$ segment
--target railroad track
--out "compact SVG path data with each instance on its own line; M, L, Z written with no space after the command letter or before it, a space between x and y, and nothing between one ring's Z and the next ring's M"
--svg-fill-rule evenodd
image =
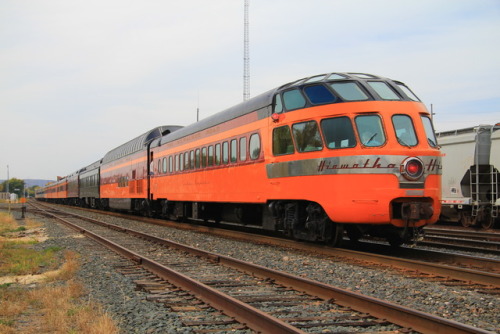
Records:
M230 326L220 330L240 330L245 328L266 333L301 333L306 330L325 333L343 328L353 330L362 327L370 331L390 331L413 330L425 333L489 333L479 329L335 287L224 256L211 253L85 217L71 217L66 213L60 218L57 213L45 211L45 214L57 219L133 261L120 267L122 274L133 276L138 285L150 293L149 299L171 305L172 310L198 312L212 307L221 311L228 316L210 316L206 319L187 320L185 324L199 328L204 325ZM187 291L199 301L193 303L181 298Z
M472 252L480 252L500 255L500 233L496 232L491 232L468 230L464 230L436 228L425 228L425 236L423 241L419 242L420 245L435 247L441 247Z
M488 231L480 230L479 231L471 228L446 228L434 226L432 227L426 227L424 228L426 235L443 235L448 236L461 237L474 240L493 241L500 241L500 231L496 230L492 230Z
M300 243L290 240L240 232L231 230L209 227L201 225L193 225L148 218L125 215L118 213L105 213L114 216L137 220L143 222L213 234L229 238L287 248L295 249L336 259L342 259L361 265L369 267L377 267L384 266L390 269L395 269L405 276L423 279L440 283L444 285L460 287L466 290L472 290L487 294L500 295L500 260L489 258L445 252L441 252L416 248L402 247L397 249L398 257L394 256L394 248L385 245L368 243L360 243L351 248L333 248L314 244ZM102 210L97 213L103 214Z

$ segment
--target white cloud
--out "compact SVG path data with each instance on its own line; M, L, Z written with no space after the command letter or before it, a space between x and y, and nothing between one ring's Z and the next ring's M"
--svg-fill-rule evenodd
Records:
M16 126L2 126L1 141L16 139L15 147L0 146L0 156L16 169L19 177L49 177L70 172L97 159L99 155L149 129L162 124L187 125L195 120L198 105L201 119L241 102L243 82L243 1L169 0L122 1L112 0L49 0L43 1L5 0L0 3L0 119ZM447 129L477 122L490 122L500 114L500 47L496 41L500 39L500 4L495 0L477 2L442 0L399 1L395 0L315 0L307 2L296 0L250 0L251 92L253 96L298 78L331 71L351 71L372 73L404 81L429 105L434 104L437 129ZM17 127L21 122L30 136L20 136ZM31 161L45 161L34 169Z

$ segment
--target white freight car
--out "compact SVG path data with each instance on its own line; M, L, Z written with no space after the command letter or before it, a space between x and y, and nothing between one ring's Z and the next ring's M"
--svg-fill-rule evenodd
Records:
M479 225L485 228L493 227L498 218L500 209L500 178L499 174L500 164L500 123L493 125L480 125L475 127L443 132L437 134L439 144L443 153L442 164L442 220L460 222L463 226Z

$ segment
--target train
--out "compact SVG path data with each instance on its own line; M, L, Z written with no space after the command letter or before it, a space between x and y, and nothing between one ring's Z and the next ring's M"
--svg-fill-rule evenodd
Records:
M486 229L495 227L500 221L499 215L500 209L500 123L492 125L482 125L437 133L437 139L443 153L442 163L443 167L442 178L442 212L440 220L444 222L458 223L466 227L473 226Z
M40 200L111 210L121 210L182 221L202 221L215 224L232 223L278 233L293 239L339 245L344 231L354 242L365 235L384 238L394 245L400 245L417 238L423 227L438 221L441 209L441 155L430 114L419 98L402 82L366 73L336 72L306 77L280 86L188 126L159 126L110 151L99 160L39 190L35 196Z

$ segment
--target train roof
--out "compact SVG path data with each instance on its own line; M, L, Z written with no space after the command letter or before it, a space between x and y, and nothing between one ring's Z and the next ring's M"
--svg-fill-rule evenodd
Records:
M110 151L103 157L102 162L104 164L121 158L125 156L145 149L147 145L155 139L162 136L178 130L183 127L179 126L166 125L154 128L131 140L121 145Z
M494 125L482 124L476 126L458 129L439 132L435 133L438 138L442 137L455 136L466 134L471 134L476 133L479 131L495 131L500 129L500 123L498 123Z
M263 109L271 105L274 94L276 89L271 90L223 111L215 114L193 124L187 126L175 132L162 137L159 143L161 145L184 137L189 135L212 127L226 122L252 112ZM267 114L263 117L267 116Z
M398 91L404 100L413 101L419 100L410 90L401 92L397 85L405 85L398 81L370 74L362 73L336 72L312 76L293 81L268 91L257 96L225 110L217 113L198 122L187 126L182 129L163 137L152 145L162 145L182 138L189 135L215 126L255 111L259 111L259 119L270 116L274 95L283 91L297 87L300 87L312 84L340 81L356 81L363 85L369 91L373 90L365 84L368 81L382 81L389 82L394 89ZM411 97L407 96L412 93Z

